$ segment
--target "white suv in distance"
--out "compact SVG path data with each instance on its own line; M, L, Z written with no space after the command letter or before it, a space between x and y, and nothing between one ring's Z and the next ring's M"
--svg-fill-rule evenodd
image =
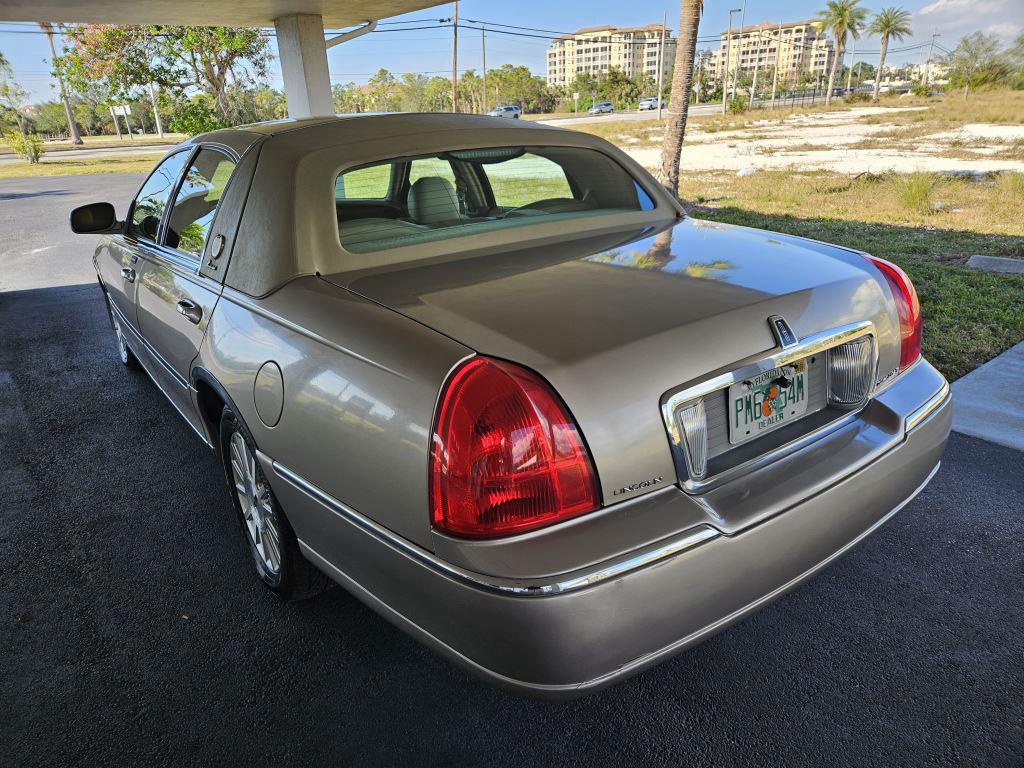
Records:
M519 106L511 105L505 106L498 106L491 110L488 115L493 117L519 119L521 115L522 111Z
M647 97L640 100L638 104L638 111L646 111L658 109L658 97ZM663 99L661 103L662 108L666 107Z

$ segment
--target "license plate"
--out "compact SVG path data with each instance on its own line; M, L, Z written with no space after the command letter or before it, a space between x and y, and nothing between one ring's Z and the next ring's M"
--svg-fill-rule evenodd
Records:
M734 445L747 441L797 419L806 412L808 404L807 369L806 361L800 361L784 367L769 370L747 380L731 385L728 392L729 424L729 442Z

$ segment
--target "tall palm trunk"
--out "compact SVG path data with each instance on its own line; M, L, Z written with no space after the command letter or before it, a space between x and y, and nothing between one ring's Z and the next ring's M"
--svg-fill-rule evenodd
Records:
M681 0L679 31L666 125L661 152L659 179L673 195L677 197L680 171L680 157L688 115L689 97L692 88L696 39L703 4L703 0Z
M845 47L841 41L837 38L836 45L835 56L831 65L829 74L828 85L825 102L826 107L830 106L833 92L836 73L839 62L843 60L845 53Z
M880 83L883 71L889 39L888 35L883 35L881 38L880 52L873 91L873 96L872 101L876 103L879 101Z

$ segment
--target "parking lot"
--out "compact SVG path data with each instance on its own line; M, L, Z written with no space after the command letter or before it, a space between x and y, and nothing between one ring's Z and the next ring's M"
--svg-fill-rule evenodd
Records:
M93 198L113 199L122 215L138 177L87 177L0 181L0 339L0 469L6 502L0 522L0 762L11 766L281 764L518 766L531 765L946 765L1019 766L1024 764L1024 459L1019 452L954 433L935 481L884 529L814 580L758 614L681 656L601 694L563 705L521 699L487 686L436 657L338 588L305 604L281 604L253 579L219 466L144 374L122 369L90 263L89 238L74 238L67 229L67 209Z

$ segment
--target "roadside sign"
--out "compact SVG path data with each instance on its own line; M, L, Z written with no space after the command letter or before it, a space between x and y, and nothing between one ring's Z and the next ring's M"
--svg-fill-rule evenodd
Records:
M131 115L131 106L126 104L127 105L120 105L112 107L112 111L116 114L126 117Z

